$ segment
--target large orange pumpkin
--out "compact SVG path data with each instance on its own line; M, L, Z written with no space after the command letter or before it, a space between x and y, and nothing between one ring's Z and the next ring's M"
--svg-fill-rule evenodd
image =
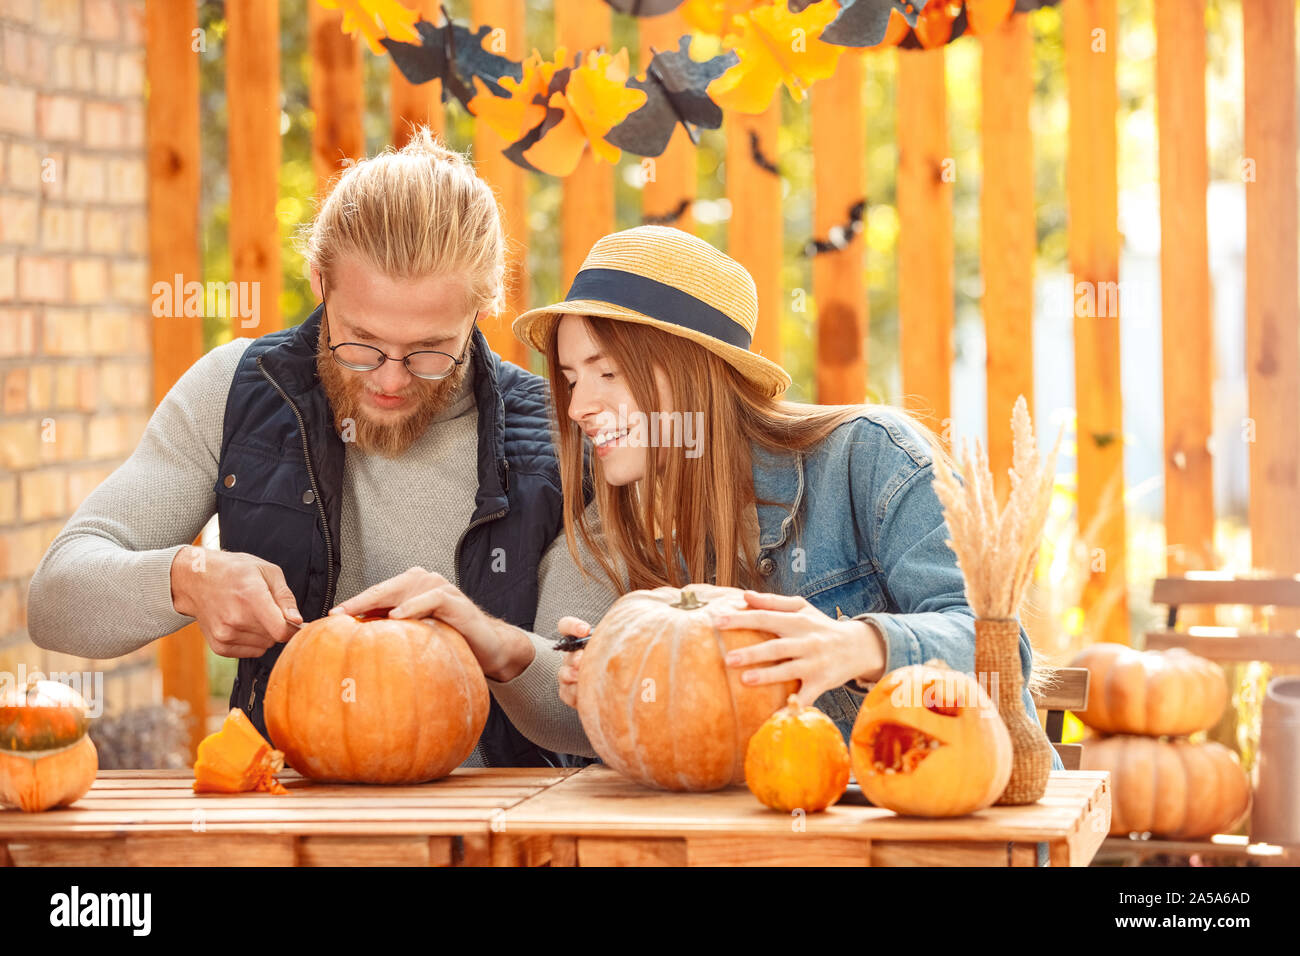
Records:
M1012 743L1005 724L991 698L973 677L947 668L941 660L891 670L864 698L851 736L850 747L854 774L863 792L872 803L906 815L942 817L966 815L994 804L1006 787L1012 771Z
M1207 729L1217 722L1227 702L1228 690L1222 669L1216 664L1180 648L1158 651L1141 651L1113 642L1100 642L1087 647L1076 656L1071 666L1087 668L1090 672L1088 708L1076 713L1080 720L1095 730L1105 734L1166 735L1187 735Z
M1192 743L1181 739L1166 741L1148 737L1126 735L1091 738L1084 741L1080 769L1109 771L1111 775L1112 807L1110 835L1126 835L1132 832L1149 832L1155 836L1176 839L1196 839L1232 830L1251 808L1250 781L1232 751L1217 742Z
M486 723L490 699L484 675L463 637L451 627L437 620L406 620L331 615L309 623L290 639L272 671L265 696L265 721L273 746L284 753L289 766L316 780L394 784L423 782L447 775L470 755Z
M750 739L745 758L745 778L747 786L760 802L769 807L787 812L802 810L807 813L822 811L837 802L846 790L850 773L850 758L844 739L834 722L817 708L800 706L796 695L790 695L786 706L771 716Z
M87 732L88 718L86 702L76 690L60 682L32 680L22 688L8 690L0 699L0 803L33 812L71 804L82 797L92 786L98 770L97 751Z
M682 589L668 587L630 592L617 600L594 629L582 658L577 691L579 716L592 746L605 763L645 786L671 790L708 791L744 782L745 752L751 736L798 688L797 681L751 686L740 683L741 669L725 667L724 656L730 649L754 645L775 635L747 629L720 630L713 625L715 614L747 608L740 589L693 583Z

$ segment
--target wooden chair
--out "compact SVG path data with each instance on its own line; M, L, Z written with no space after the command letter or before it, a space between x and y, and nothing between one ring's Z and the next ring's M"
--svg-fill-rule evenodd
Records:
M1055 669L1055 683L1042 692L1031 693L1036 707L1047 711L1044 727L1047 734L1067 770L1079 770L1082 751L1081 744L1061 744L1064 710L1081 710L1087 707L1089 684L1089 671L1085 668L1064 667Z
M1192 626L1182 631L1175 630L1180 605L1230 605L1300 607L1300 578L1238 578L1215 572L1192 572L1185 577L1156 579L1153 588L1153 603L1168 605L1167 629L1146 633L1146 648L1151 649L1182 647L1195 654L1219 662L1242 662L1257 661L1288 665L1300 664L1300 637L1295 632L1242 630L1232 627Z

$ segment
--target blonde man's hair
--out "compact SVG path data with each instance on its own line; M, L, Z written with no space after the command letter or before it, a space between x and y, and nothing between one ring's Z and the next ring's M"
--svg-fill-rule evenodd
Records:
M306 232L302 251L310 264L324 274L343 256L356 255L386 275L399 278L451 275L466 282L470 308L494 315L505 308L504 284L506 244L500 207L490 186L478 176L468 158L444 146L427 127L420 126L401 150L390 147L372 158L360 160L342 172Z

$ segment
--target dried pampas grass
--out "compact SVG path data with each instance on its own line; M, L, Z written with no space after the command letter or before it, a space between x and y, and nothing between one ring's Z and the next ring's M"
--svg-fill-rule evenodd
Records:
M1051 498L1057 455L1065 427L1061 427L1045 466L1036 445L1024 395L1017 397L1011 420L1013 435L1013 466L1008 470L1010 485L1006 506L999 512L986 453L977 439L973 456L968 443L963 439L958 463L965 475L964 485L946 465L936 462L934 488L944 508L944 515L951 537L945 541L954 552L964 576L967 601L979 619L1014 619L1035 565Z

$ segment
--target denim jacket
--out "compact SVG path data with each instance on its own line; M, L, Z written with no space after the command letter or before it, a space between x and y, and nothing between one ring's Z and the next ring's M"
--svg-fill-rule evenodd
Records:
M905 419L887 407L876 406L840 425L808 453L775 453L755 446L752 450L759 537L759 571L769 592L802 596L825 614L872 621L883 631L886 649L885 672L939 657L955 670L974 673L974 613L965 600L963 576L945 539L948 535L939 499L932 488L934 470L928 443ZM847 740L864 694L852 682L821 694L815 704L835 722ZM1023 677L1029 679L1032 647L1022 626L1019 645ZM1022 695L1027 712L1038 722L1032 698L1026 688ZM1053 769L1064 768L1053 748Z

